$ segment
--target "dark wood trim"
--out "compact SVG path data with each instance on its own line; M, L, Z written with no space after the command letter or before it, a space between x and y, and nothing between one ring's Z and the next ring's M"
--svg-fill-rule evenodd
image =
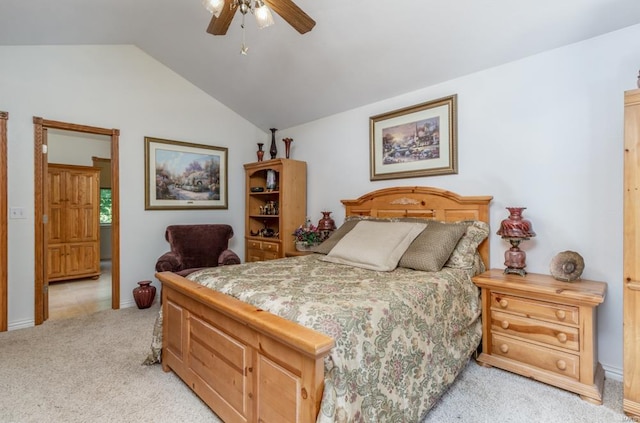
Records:
M8 327L8 280L7 276L8 270L8 262L7 233L8 221L7 210L8 206L7 199L7 143L8 139L7 134L7 122L9 115L7 112L0 111L0 331L7 331Z
M120 309L120 227L119 186L119 129L112 129L111 138L111 162L112 218L112 282L112 309Z
M34 284L34 317L35 325L39 325L43 323L46 317L43 291L45 282L45 276L46 269L45 262L46 256L44 253L44 228L42 220L44 213L44 189L43 184L45 180L45 166L43 158L44 128L43 119L38 117L33 117L34 129L34 199L34 261L35 265Z
M45 284L46 267L45 262L47 258L44 248L45 232L42 220L45 209L44 180L45 182L46 163L43 158L42 147L44 139L44 129L55 129L110 136L111 140L112 200L112 309L120 309L120 238L119 233L120 227L119 220L120 216L119 209L119 163L118 154L119 130L102 128L43 119L39 117L34 117L35 173L35 182L34 186L35 196L35 275L34 279L35 313L35 325L42 324L46 317L46 298L43 291Z

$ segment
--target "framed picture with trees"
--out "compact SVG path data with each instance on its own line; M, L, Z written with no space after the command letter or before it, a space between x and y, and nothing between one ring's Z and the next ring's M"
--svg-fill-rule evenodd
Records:
M228 209L227 180L227 148L147 137L145 137L145 210L210 209Z

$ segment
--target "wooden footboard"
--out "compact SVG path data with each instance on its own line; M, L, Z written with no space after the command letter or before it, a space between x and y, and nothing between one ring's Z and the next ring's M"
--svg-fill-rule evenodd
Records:
M315 422L322 398L324 375L324 358L335 344L332 338L190 281L169 271L155 274L162 284L163 332L162 363L164 371L173 370L224 422Z

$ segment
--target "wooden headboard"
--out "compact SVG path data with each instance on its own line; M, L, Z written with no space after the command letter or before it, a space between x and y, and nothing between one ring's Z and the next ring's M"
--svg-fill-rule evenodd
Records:
M354 200L341 200L346 209L346 216L356 215L378 217L412 217L445 221L478 220L489 223L489 204L493 196L461 196L455 193L437 188L415 186L417 187L396 187L377 190L364 195ZM479 246L479 252L486 267L489 268L489 240L487 239Z

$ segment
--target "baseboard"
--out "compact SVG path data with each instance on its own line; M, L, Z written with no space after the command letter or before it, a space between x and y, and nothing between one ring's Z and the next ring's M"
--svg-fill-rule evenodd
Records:
M605 370L605 378L622 382L623 380L623 370L622 368L614 367L606 365L602 365L604 370Z
M10 331L14 330L30 328L35 326L35 320L33 319L28 319L24 320L20 320L8 323L8 330Z
M130 300L122 302L124 301L121 301L120 304L120 308L125 308L138 307L133 299Z
M24 320L20 320L9 322L8 327L8 331L23 329L29 328L35 326L35 319L26 319ZM120 303L120 308L126 308L137 307L135 302L132 298L131 300L125 301Z

